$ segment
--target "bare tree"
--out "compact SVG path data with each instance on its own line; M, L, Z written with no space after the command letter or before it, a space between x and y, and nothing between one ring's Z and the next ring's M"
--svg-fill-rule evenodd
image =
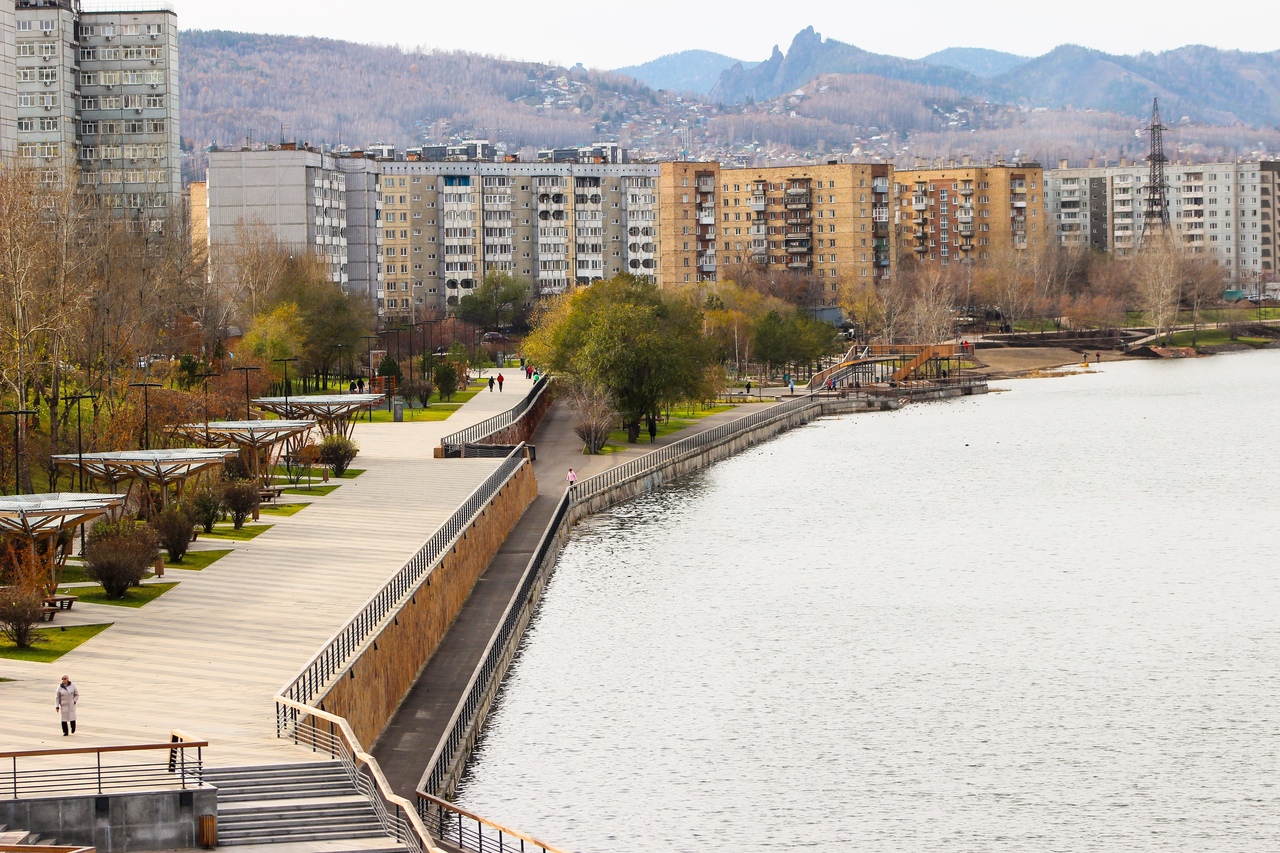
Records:
M1164 335L1166 344L1176 320L1181 297L1184 262L1178 247L1168 235L1156 235L1141 251L1134 260L1134 275L1138 301L1156 336Z

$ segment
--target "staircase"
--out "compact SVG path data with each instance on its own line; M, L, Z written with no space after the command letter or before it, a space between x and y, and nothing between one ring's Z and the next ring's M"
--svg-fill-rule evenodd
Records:
M0 848L6 848L13 845L36 846L42 844L40 837L24 830L9 830L6 825L0 823ZM51 841L45 840L44 844L51 844Z
M320 761L301 764L226 768L204 768L204 782L218 788L218 842L220 846L357 839L384 840L386 845L363 843L357 846L362 853L404 853L404 847L395 839L386 835L368 799L357 791L339 761Z

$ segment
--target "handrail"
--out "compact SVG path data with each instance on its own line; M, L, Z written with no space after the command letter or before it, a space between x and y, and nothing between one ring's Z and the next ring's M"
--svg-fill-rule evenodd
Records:
M527 462L522 444L515 447L499 467L484 480L387 583L370 597L362 608L324 644L289 682L277 691L292 700L307 704L318 697L334 676L407 596L413 593L451 546L505 484ZM287 716L277 712L277 737L287 730Z
M394 793L374 756L365 752L346 718L300 703L282 695L276 695L274 699L276 703L300 712L304 715L327 721L339 731L349 750L353 766L348 768L349 773L353 772L355 763L363 764L374 783L373 791L363 791L371 800L374 790L384 800L398 808L415 837L408 837L383 809L375 808L389 833L418 853L443 853L432 842L431 836L412 804L406 799ZM352 782L360 788L359 781L353 777Z
M445 812L475 821L478 826L475 834L479 839L484 837L482 826L490 830L491 835L496 837L491 839L490 848L502 853L509 849L525 851L524 842L535 846L546 853L568 853L562 848L558 848L536 838L511 829L463 809L443 799L418 792L420 800L425 801ZM457 842L460 847L466 847L466 838L459 821L459 836ZM506 835L522 843L517 847L508 848L505 843ZM486 844L482 840L477 848L482 850ZM442 840L446 840L443 833L436 833Z
M5 759L43 756L106 753L110 753L151 750L163 750L167 751L177 748L200 748L210 746L208 741L197 741L195 742L166 743L70 748L14 751L0 752L0 758Z
M533 407L547 387L551 377L543 374L520 402L510 409L500 413L478 423L443 437L440 442L440 447L453 448L478 443L516 422Z
M717 426L653 451L616 467L580 481L570 489L574 504L580 503L667 462L750 429L769 423L794 412L819 404L818 395L810 393Z
M449 722L426 767L417 787L418 797L431 797L440 793L443 782L495 678L501 678L501 659L539 575L543 563L550 552L559 528L570 507L570 495L564 492L532 555L506 608L498 628L491 637L451 717Z

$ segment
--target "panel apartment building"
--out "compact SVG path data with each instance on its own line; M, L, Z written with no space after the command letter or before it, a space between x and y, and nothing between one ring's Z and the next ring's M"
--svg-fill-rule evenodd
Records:
M15 102L13 148L22 163L45 167L80 165L82 183L96 195L101 206L153 220L164 218L181 200L181 166L178 71L178 37L176 17L166 4L136 3L102 11L82 10L79 0L16 0L12 21L12 43L8 42L9 20L0 16L0 33L7 41L0 57L0 75L0 94L13 82ZM0 150L5 146L8 116L0 111Z
M1235 281L1275 280L1275 239L1280 228L1276 204L1280 190L1280 161L1192 164L1169 163L1166 167L1166 198L1174 233L1189 252L1210 257ZM1086 246L1094 250L1129 255L1142 245L1149 171L1144 163L1068 168L1065 163L1046 174L1049 214L1058 240L1064 245Z
M893 167L887 164L862 163L756 168L721 168L717 162L681 162L662 163L658 192L661 200L659 282L666 287L728 279L747 271L811 276L819 286L821 304L835 304L838 281L856 279L879 280L889 276L895 238L890 225Z
M895 228L902 254L914 254L920 261L945 265L955 261L981 261L1004 249L1023 250L1043 244L1053 235L1046 222L1043 169L1036 163L998 164L990 165L963 165L941 168L899 170L893 175L896 186Z

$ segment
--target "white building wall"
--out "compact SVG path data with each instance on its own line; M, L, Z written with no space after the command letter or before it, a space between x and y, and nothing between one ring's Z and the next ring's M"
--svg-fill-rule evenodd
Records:
M15 74L16 26L16 17L15 8L12 3L2 2L0 6L0 159L10 158L16 153L17 139L17 94Z

